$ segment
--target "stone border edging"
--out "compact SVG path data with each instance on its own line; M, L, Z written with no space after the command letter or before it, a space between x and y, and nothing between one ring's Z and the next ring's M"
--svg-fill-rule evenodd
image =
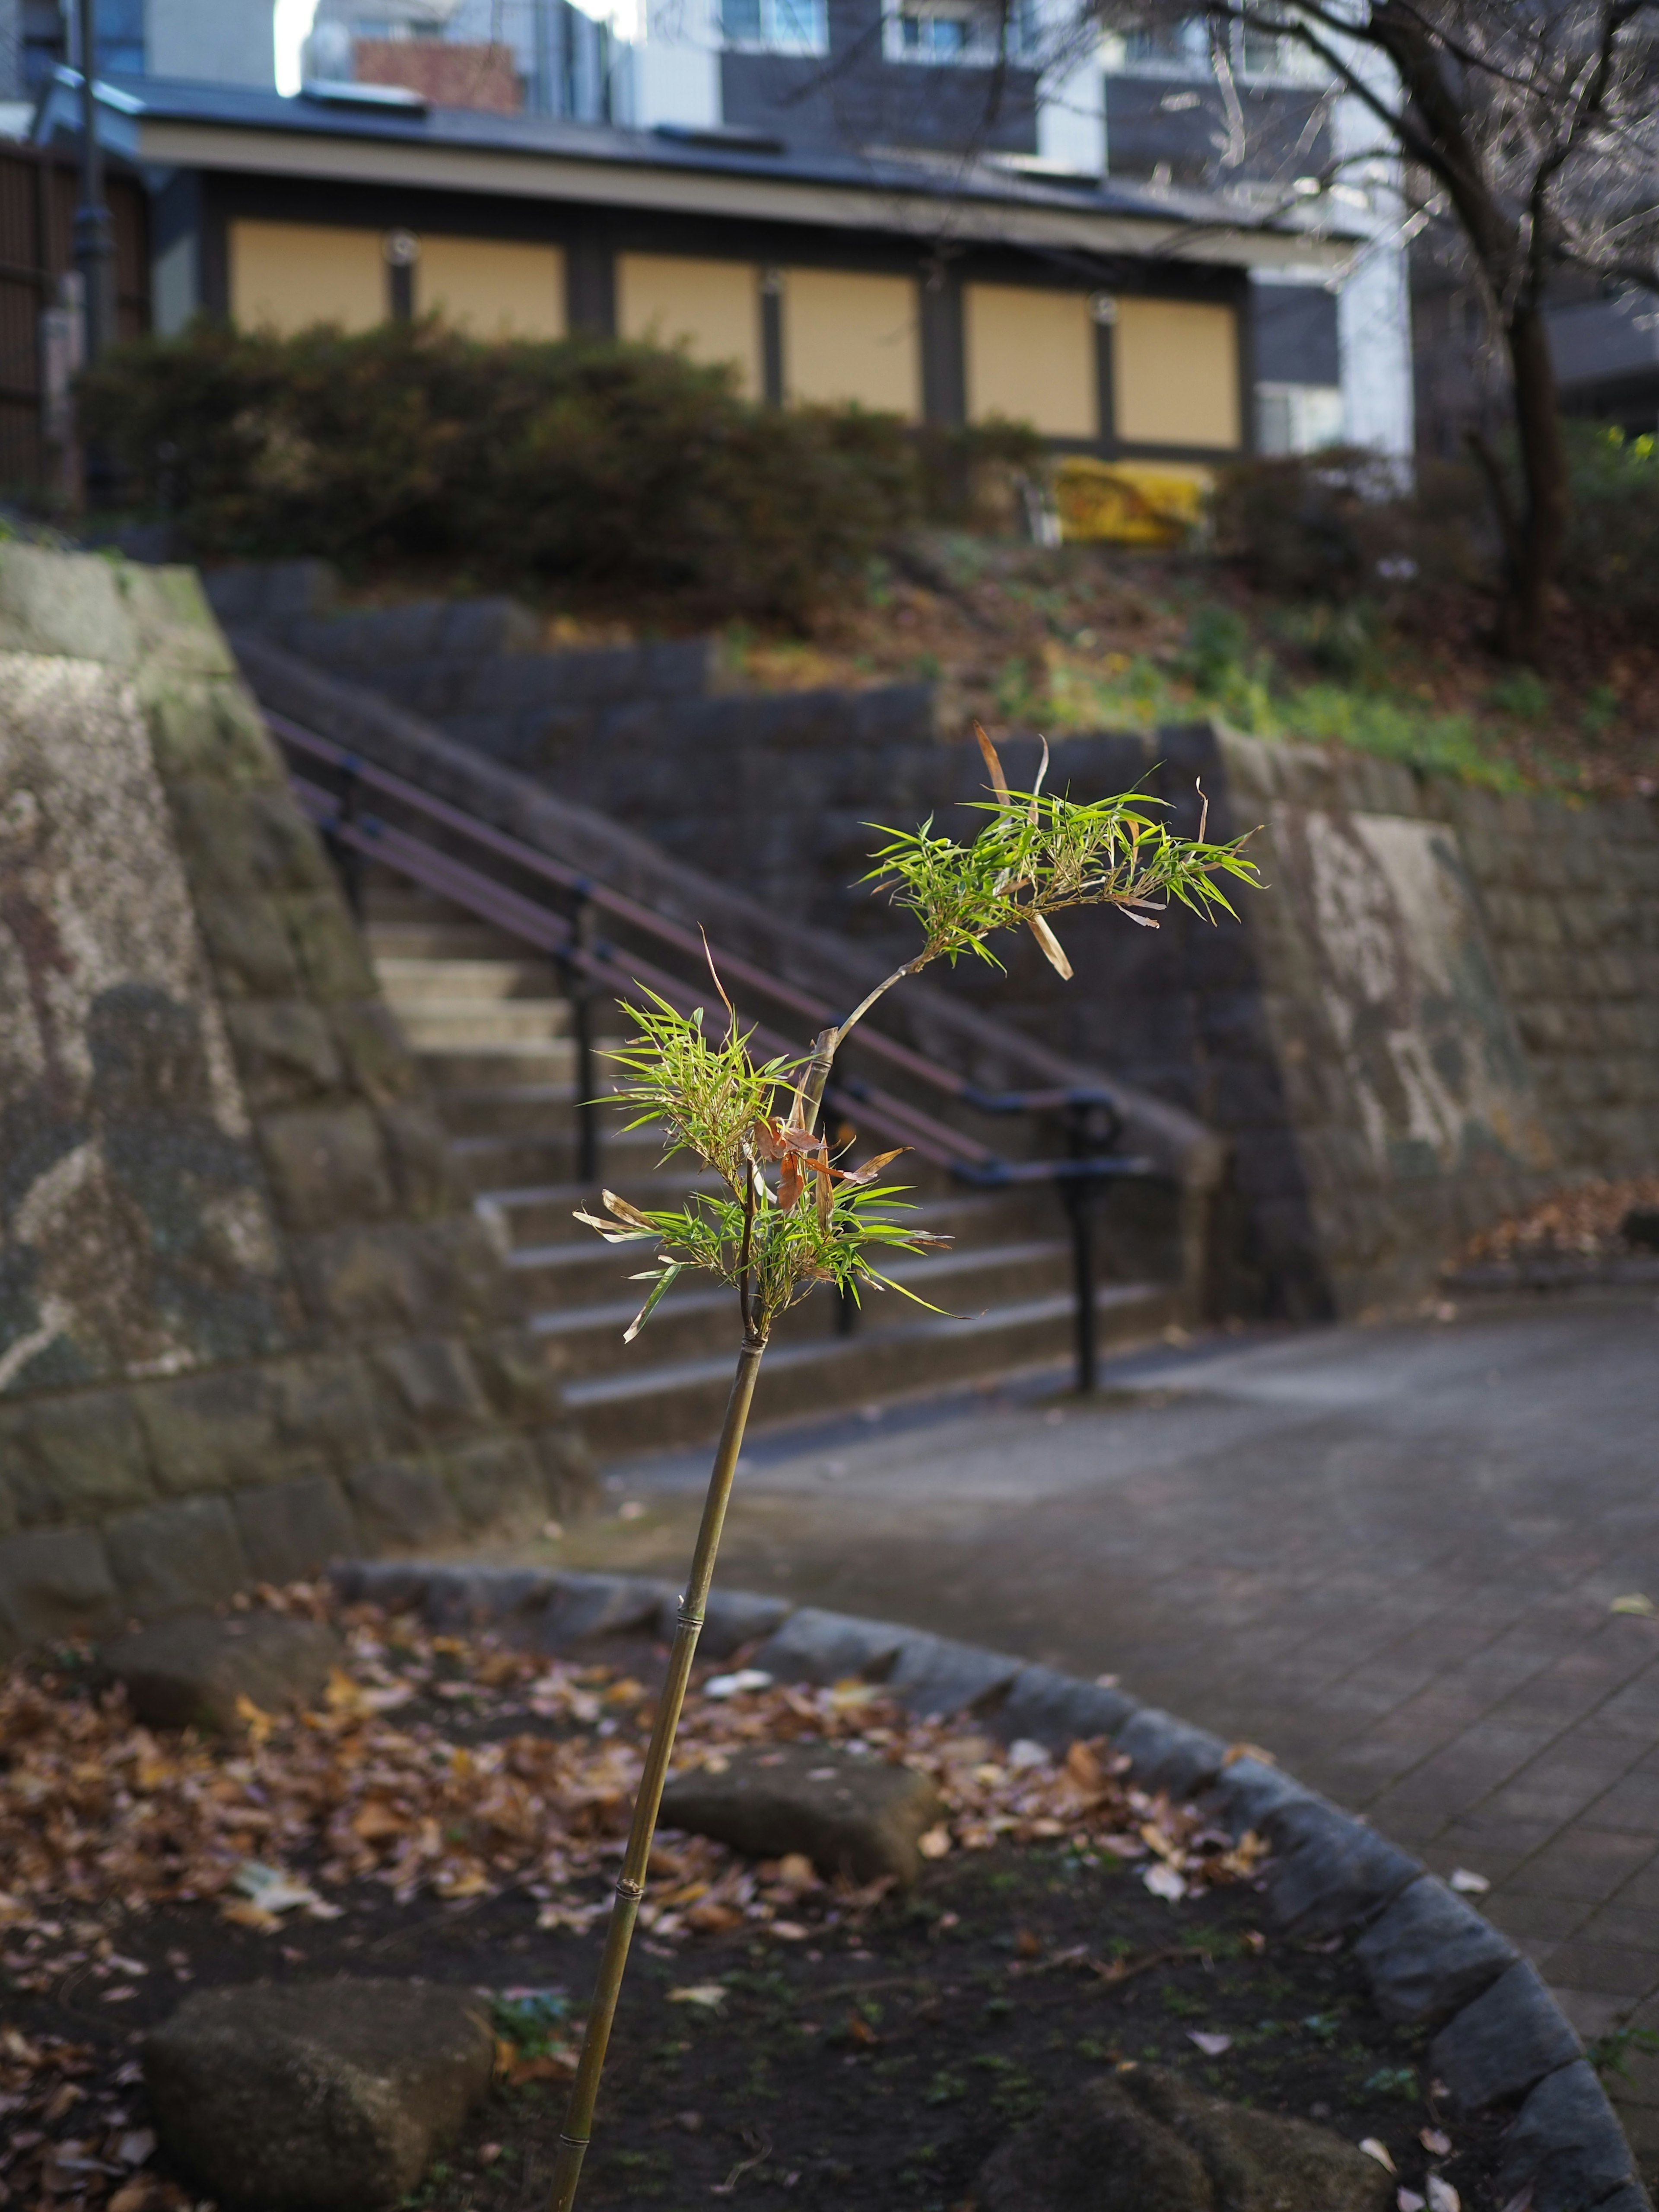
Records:
M753 1662L781 1678L825 1684L853 1674L884 1686L921 1717L975 1717L1007 1740L1025 1736L1061 1751L1074 1739L1105 1736L1129 1757L1138 1783L1197 1801L1236 1837L1253 1828L1273 1846L1267 1869L1268 1903L1284 1933L1307 1937L1349 1934L1380 2012L1390 2021L1432 2032L1427 2063L1464 2110L1520 2099L1498 2179L1504 2198L1533 2183L1531 2212L1652 2212L1621 2127L1579 2039L1535 1970L1498 1930L1413 1856L1266 1761L1249 1754L1232 1758L1222 1741L1119 1690L943 1637L753 1593L717 1589L712 1594L700 1648L717 1659L763 1638ZM495 1627L554 1654L599 1634L644 1630L672 1637L680 1598L672 1584L645 1577L414 1561L349 1561L333 1571L341 1597L421 1613L434 1627Z

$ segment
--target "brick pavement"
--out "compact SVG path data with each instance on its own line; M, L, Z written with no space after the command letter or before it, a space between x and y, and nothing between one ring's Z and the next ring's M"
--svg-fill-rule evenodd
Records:
M1084 1672L1114 1671L1138 1694L1226 1735L1251 1741L1445 1873L1462 1866L1488 1877L1490 1917L1533 1957L1587 2036L1626 2021L1659 2027L1659 1620L1612 1613L1613 1599L1639 1591L1659 1601L1659 1304L1651 1296L1478 1311L1449 1322L1224 1340L1115 1364L1098 1405L999 1395L758 1437L746 1459L722 1558L722 1580L909 1621ZM564 1547L574 1563L678 1570L685 1556L704 1455L690 1453L612 1471L611 1486L647 1512L589 1522ZM1644 2160L1659 2165L1659 2062L1638 2058L1617 2094Z

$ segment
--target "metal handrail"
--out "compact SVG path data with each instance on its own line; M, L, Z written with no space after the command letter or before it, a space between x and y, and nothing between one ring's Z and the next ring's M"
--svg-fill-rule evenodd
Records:
M553 959L573 1004L580 1176L597 1182L599 1152L590 1004L595 985L624 997L644 988L684 1013L698 995L676 975L630 952L623 966L616 947L592 933L592 915L602 911L701 964L713 954L723 976L764 994L821 1029L836 1021L827 1004L736 955L714 950L675 922L284 716L267 711L265 720L281 745L337 769L345 787L337 794L295 771L289 778L297 801L321 834L355 912L362 915L362 860L371 857ZM877 1031L859 1030L861 1048L974 1110L994 1116L1058 1111L1066 1119L1067 1156L1012 1161L862 1077L837 1069L825 1094L825 1105L840 1113L856 1108L861 1125L975 1188L988 1190L1051 1183L1063 1200L1071 1232L1076 1310L1076 1369L1079 1390L1093 1389L1097 1362L1092 1194L1109 1182L1174 1180L1149 1158L1113 1152L1122 1123L1111 1091L1088 1085L989 1092ZM566 893L574 911L568 916L362 806L366 788ZM763 1023L752 1033L763 1050L793 1057L797 1043Z

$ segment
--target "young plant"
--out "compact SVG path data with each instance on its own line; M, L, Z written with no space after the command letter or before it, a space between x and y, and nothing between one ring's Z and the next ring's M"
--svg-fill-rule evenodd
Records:
M817 1121L837 1048L886 991L935 960L969 954L997 964L986 940L1003 928L1028 927L1062 977L1073 973L1048 917L1075 907L1111 904L1146 927L1173 901L1206 916L1232 911L1225 884L1258 881L1241 844L1205 842L1207 808L1196 841L1176 837L1133 795L1090 803L1042 793L1048 751L1031 793L1012 793L994 746L975 725L993 788L984 826L968 844L932 831L890 832L869 878L917 918L922 947L795 1060L754 1061L729 1000L724 1042L710 1039L702 1008L687 1017L650 992L632 1014L635 1040L613 1055L625 1079L617 1098L635 1113L629 1127L660 1124L668 1137L665 1158L688 1152L718 1179L719 1191L693 1190L679 1209L641 1209L606 1190L605 1215L576 1214L610 1242L653 1247L641 1310L625 1334L632 1341L684 1273L708 1273L736 1291L742 1340L665 1681L647 1753L576 2074L559 2141L550 2196L551 2212L571 2212L664 1789L761 1358L776 1319L823 1282L856 1299L866 1287L900 1290L878 1263L945 1243L892 1217L900 1187L879 1180L898 1154L888 1152L852 1170L837 1167Z

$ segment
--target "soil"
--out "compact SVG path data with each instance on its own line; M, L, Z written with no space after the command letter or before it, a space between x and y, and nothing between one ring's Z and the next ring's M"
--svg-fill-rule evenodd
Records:
M1170 1904L1145 1888L1137 1867L1073 1840L951 1852L906 1897L847 1892L811 1921L635 1942L582 2192L583 2207L690 2207L730 2194L750 2207L963 2212L979 2167L1006 2134L1098 2068L1157 2060L1224 2097L1324 2122L1353 2142L1376 2137L1419 2197L1431 2170L1455 2187L1466 2212L1495 2212L1496 2118L1469 2124L1444 2115L1425 2067L1425 2039L1381 2022L1344 1948L1292 1943L1273 1934L1258 1881L1239 1881ZM449 1901L425 1893L400 1904L382 1882L333 1889L338 1917L287 1917L274 1935L232 1923L208 1899L104 1919L122 1958L149 1970L115 1982L94 1962L32 1991L2 1976L4 2030L79 2046L78 2094L47 2125L84 2158L149 2123L136 2057L143 2035L192 1986L357 1975L423 1977L493 1993L503 2068L495 2091L414 2201L427 2212L531 2212L545 2197L574 2038L599 1953L600 1928L538 1929L538 1903L520 1887ZM131 2212L182 2212L191 2200L157 2157L150 2193L126 2196ZM14 2207L82 2203L61 2175L44 2195L12 2166ZM1452 2147L1431 2159L1419 2136L1443 2126Z

